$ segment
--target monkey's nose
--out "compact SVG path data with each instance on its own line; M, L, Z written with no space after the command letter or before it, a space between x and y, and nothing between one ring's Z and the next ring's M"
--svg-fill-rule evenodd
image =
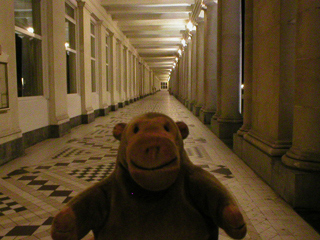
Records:
M154 146L146 148L145 152L148 158L151 159L156 159L160 151L160 146Z

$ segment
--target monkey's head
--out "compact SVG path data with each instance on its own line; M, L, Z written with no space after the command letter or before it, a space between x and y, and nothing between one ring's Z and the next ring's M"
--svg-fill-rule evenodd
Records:
M187 125L182 122L175 122L166 115L158 113L148 113L132 119L128 124L122 123L117 124L113 130L113 134L116 139L120 140L120 144L117 161L121 165L128 170L132 178L138 185L147 190L152 191L159 191L164 190L171 186L176 180L180 170L181 162L181 158L183 150L183 140L188 136L189 132Z

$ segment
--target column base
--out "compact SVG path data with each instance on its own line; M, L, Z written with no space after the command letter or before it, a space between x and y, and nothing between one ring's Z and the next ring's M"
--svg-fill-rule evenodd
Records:
M194 101L193 101L189 102L189 103L188 107L189 111L193 112L194 105L195 105Z
M71 118L70 119L70 127L73 128L82 124L82 118L80 114L79 116L78 116Z
M100 109L99 110L99 116L104 116L108 115L111 110L111 106L108 106L108 107Z
M215 113L215 111L207 110L206 110L202 108L200 111L199 116L199 118L202 123L210 125L211 124L211 120Z
M81 116L82 122L84 124L88 124L94 121L95 119L95 112L93 112L89 114L85 114Z
M49 130L49 134L50 138L58 138L63 136L69 133L71 129L70 122L70 121L57 125L50 125ZM94 117L94 112L93 115Z
M320 156L316 156L316 154L304 153L293 147L282 157L282 162L289 167L294 168L298 170L315 171L319 172L320 170L320 161L319 163Z
M180 95L178 99L184 106L185 100L182 96L181 97Z
M242 125L242 121L238 120L240 121L233 120L225 121L212 117L211 122L211 129L214 134L226 144L231 147L233 143L233 134L237 132Z
M0 144L0 165L4 164L16 158L24 155L24 153L23 138L21 137L18 138L13 140L2 144Z
M111 105L111 111L117 111L119 107L119 105L117 104L113 105Z
M193 112L193 113L195 116L199 116L200 115L200 111L202 107L201 105L194 105Z
M320 192L315 190L319 188L320 176L318 173L301 171L293 169L285 165L281 161L281 156L272 156L263 151L258 147L243 139L241 143L242 145L242 160L247 164L261 177L286 201L294 208L299 208L320 209L319 203L320 201Z
M185 107L187 107L188 109L189 101L188 99L184 99L183 103Z
M119 108L124 108L125 104L124 102L119 102L118 105Z
M244 142L243 136L238 134L239 133L234 133L233 136L233 150L235 154L241 158L242 158L243 140Z

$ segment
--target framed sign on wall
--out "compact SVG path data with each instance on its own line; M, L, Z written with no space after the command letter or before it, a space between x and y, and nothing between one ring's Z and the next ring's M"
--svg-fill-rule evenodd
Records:
M0 60L0 109L4 109L9 108L8 95L8 82L7 63L5 62L1 62Z

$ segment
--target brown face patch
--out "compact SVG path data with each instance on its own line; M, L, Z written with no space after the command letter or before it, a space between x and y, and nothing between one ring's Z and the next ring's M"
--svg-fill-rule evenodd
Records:
M182 144L182 136L185 138L188 134L188 130L187 125L183 123L178 125L170 118L161 114L156 114L152 115L148 114L137 118L129 123L123 132L121 141L122 147L121 149L125 150L125 159L119 159L128 169L131 176L136 183L147 190L154 191L159 191L164 190L171 186L175 182L180 170L180 153L183 147ZM121 130L121 125L116 128Z

